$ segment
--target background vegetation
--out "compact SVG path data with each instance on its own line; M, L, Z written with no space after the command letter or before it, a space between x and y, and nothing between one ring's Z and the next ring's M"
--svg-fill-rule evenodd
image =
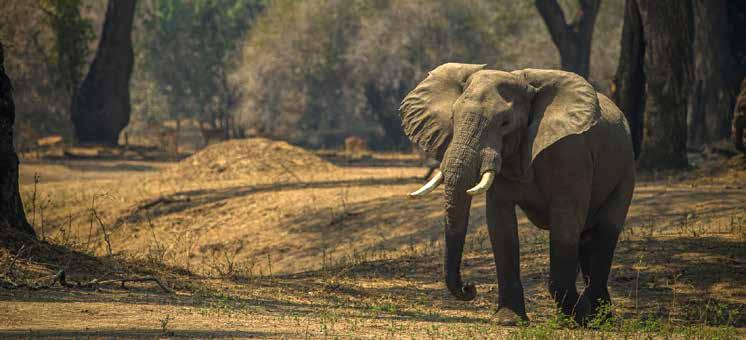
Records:
M248 0L170 1L153 0L138 3L133 32L135 63L131 84L132 120L127 130L130 135L144 132L147 125L177 119L202 123L213 128L230 129L232 123L243 133L263 134L311 147L337 147L349 135L363 136L374 149L401 149L410 146L401 131L396 110L402 97L432 68L446 61L485 63L495 68L509 70L528 67L559 68L559 55L533 3L527 1L489 0L424 0L330 1ZM92 60L107 4L99 0L51 0L19 1L2 0L0 39L6 45L6 66L14 85L19 125L15 139L20 148L30 147L38 138L60 133L69 141L73 135L69 117L70 97ZM589 79L602 91L607 91L616 69L624 5L622 0L603 1L597 18ZM566 13L577 11L576 1L560 1ZM19 17L26 18L22 25L9 24Z

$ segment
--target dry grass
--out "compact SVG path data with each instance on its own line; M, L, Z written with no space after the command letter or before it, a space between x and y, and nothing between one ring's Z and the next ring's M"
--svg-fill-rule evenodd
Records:
M575 337L628 337L639 332L655 337L743 337L746 324L746 211L746 171L722 169L703 175L695 170L686 175L644 174L636 192L627 227L620 242L610 284L616 318L593 331L567 327L555 315L544 285L548 268L548 234L519 217L523 275L531 326L501 329L490 322L497 291L481 199L476 201L465 253L464 276L476 282L480 292L476 300L465 304L449 297L441 282L441 198L438 194L421 201L404 200L404 193L416 188L424 171L412 155L375 154L358 162L313 163L322 168L274 167L265 171L242 171L226 168L230 176L186 176L186 161L176 165L153 162L103 161L64 161L21 165L23 197L37 230L63 255L44 261L23 256L18 260L18 275L36 281L60 268L60 259L71 258L90 264L75 274L82 278L94 277L113 265L127 271L160 275L180 292L175 295L162 294L154 285L137 284L126 290L110 285L95 291L72 291L65 289L37 292L0 290L0 329L14 335L148 335L298 337L337 336L494 338L500 336L524 338ZM213 144L211 160L220 159L229 166L237 155L234 144L223 153ZM262 160L288 160L276 148ZM6 265L15 253L5 249L0 266Z

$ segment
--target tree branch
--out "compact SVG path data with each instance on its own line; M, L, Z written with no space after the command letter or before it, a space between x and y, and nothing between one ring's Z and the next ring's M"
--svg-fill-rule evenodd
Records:
M593 30L592 28L595 23L595 19L599 9L601 0L579 0L580 7L572 21L569 25L576 34L592 34Z
M545 24L555 45L559 47L564 45L564 41L568 38L568 34L570 33L563 10L556 0L535 0L535 5Z

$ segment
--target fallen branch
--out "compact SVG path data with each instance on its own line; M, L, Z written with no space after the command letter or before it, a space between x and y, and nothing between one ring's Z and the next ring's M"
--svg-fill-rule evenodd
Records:
M122 289L126 289L125 283L130 282L154 282L163 290L168 293L174 293L174 291L163 283L158 277L152 276L145 276L147 277L133 278L124 278L108 280L98 282L93 284L103 284L117 282L121 282Z
M131 282L154 282L165 292L172 294L174 291L166 285L159 278L154 276L136 277L126 277L110 279L105 279L115 273L111 272L107 273L98 278L95 278L87 282L68 281L65 270L60 270L52 277L50 283L43 285L37 285L25 283L17 283L7 277L3 277L2 283L0 281L0 286L9 289L19 289L24 288L32 290L39 290L50 289L58 283L65 288L84 289L98 288L99 285L114 283L120 283L123 290L126 289L126 283Z

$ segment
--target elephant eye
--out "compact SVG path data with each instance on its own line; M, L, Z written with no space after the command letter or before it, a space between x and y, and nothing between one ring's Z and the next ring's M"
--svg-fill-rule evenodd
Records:
M501 122L501 127L505 127L509 125L510 123L511 122L507 119L505 120L503 120L502 124Z

